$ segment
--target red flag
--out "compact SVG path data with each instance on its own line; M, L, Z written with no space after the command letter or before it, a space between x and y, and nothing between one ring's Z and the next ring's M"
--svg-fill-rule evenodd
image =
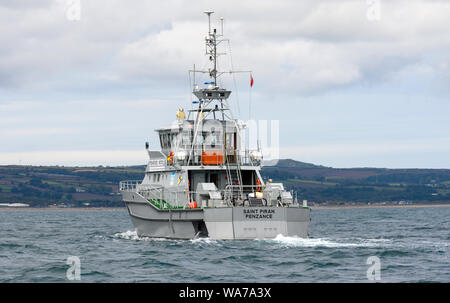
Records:
M254 81L251 73L250 76L250 86L252 87L254 83Z

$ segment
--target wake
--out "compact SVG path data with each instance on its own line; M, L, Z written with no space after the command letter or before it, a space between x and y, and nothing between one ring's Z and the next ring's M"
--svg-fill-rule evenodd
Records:
M351 247L376 247L384 245L392 241L388 239L361 239L363 238L346 239L311 238L289 237L278 234L276 238L264 241L275 243L287 247L324 247L328 248Z

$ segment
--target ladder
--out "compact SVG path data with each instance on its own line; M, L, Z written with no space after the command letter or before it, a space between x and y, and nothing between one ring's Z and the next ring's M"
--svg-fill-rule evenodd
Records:
M225 148L225 156L226 170L228 182L229 185L238 185L238 197L239 199L243 199L243 185L242 178L239 155L236 155L236 164L231 164L228 160L228 156ZM234 181L237 181L237 184L234 184ZM232 192L232 197L234 196L234 192Z

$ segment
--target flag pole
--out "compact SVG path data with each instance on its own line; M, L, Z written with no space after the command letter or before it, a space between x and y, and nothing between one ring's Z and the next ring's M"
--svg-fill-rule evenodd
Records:
M252 93L252 89L254 81L252 75L251 71L250 74L250 86L249 91L250 89L249 96L249 120L251 120L251 109Z

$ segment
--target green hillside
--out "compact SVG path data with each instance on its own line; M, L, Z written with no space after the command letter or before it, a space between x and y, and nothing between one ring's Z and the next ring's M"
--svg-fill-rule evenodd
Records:
M284 183L287 189L295 191L300 199L304 199L318 203L344 204L353 203L390 203L402 201L413 203L433 202L438 203L450 203L450 169L395 169L373 168L357 168L343 169L327 167L290 160L280 160L277 165L264 167L262 173L265 179L272 179Z
M442 203L450 203L450 169L396 169L362 168L339 169L286 159L280 161L274 166L265 166L262 171L264 179L273 179L273 182L284 182L286 189L295 191L301 201L305 199L314 203L342 204L357 203L397 203L402 200L411 203L421 203L425 202ZM64 206L84 207L88 206L102 207L123 206L118 190L118 182L124 180L139 180L143 178L145 165L128 167L105 167L17 166L0 166L0 203L26 203L32 206L49 206L53 205Z
M68 206L95 206L99 207L118 206L123 206L120 195L118 193L118 185L121 180L138 180L143 178L145 166L121 167L59 167L31 166L0 166L0 203L25 203L35 206L63 205Z

